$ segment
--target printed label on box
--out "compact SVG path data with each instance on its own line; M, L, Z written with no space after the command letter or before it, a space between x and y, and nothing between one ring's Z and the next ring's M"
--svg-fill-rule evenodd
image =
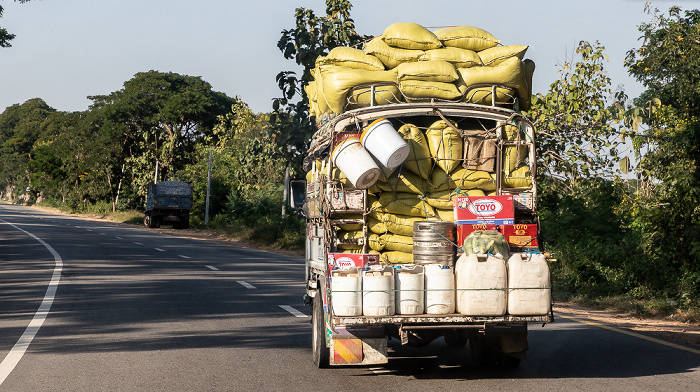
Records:
M355 267L363 268L370 265L375 265L379 264L379 255L375 254L362 254L340 253L329 253L327 257L329 266L331 269L336 268L341 269Z
M507 221L514 221L514 204L512 195L500 195L496 196L459 196L454 198L454 207L455 221L459 222L480 224L478 223L491 224L508 224ZM493 223L495 222L503 222L501 223Z

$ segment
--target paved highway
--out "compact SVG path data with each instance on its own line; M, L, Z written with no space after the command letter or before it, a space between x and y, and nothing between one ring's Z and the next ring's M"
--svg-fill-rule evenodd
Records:
M152 231L55 215L23 207L3 204L0 212L0 391L346 391L371 390L394 391L587 390L643 391L650 390L697 391L700 384L700 351L561 317L554 324L530 326L530 357L515 369L474 367L463 349L447 348L441 339L422 349L402 347L394 340L390 342L391 360L386 366L316 369L311 362L309 308L303 305L303 260L273 253L235 247L214 242L177 238Z

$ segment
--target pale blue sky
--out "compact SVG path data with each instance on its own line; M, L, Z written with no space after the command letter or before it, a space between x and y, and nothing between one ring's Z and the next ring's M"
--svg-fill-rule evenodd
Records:
M285 60L276 46L281 30L294 27L294 9L301 6L312 9L319 15L325 13L325 0L262 0L256 1L204 0L36 0L23 4L7 0L0 0L5 9L0 25L17 35L12 48L0 48L0 111L11 105L36 97L42 98L51 106L62 111L86 110L90 103L86 96L108 94L117 90L137 72L153 70L200 76L217 90L232 96L240 96L256 112L270 112L272 99L280 95L275 80L278 71L298 69L292 61ZM508 0L490 1L455 0L405 1L354 0L351 13L360 34L380 35L389 24L396 22L415 22L427 27L451 25L471 25L485 29L506 44L530 45L526 57L536 62L533 92L544 92L557 77L556 68L570 56L580 40L601 41L610 59L605 66L615 86L622 85L631 97L636 97L643 88L628 76L623 64L625 52L640 45L637 25L651 20L651 16L643 13L644 0L549 0L527 1ZM656 1L651 4L664 12L673 4L686 9L697 8L699 1Z

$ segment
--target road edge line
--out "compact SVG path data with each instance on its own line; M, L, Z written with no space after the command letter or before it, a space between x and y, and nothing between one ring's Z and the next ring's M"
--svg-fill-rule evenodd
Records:
M46 319L53 303L60 280L63 264L61 256L47 243L35 235L7 221L0 219L0 222L5 223L35 239L47 249L54 256L55 266L52 276L41 304L25 331L0 364L0 387L22 358L34 338Z
M561 318L572 320L577 322L593 326L620 333L652 342L678 349L684 350L696 354L700 354L700 350L674 343L635 332L626 330L620 328L614 327L597 322L588 320L582 318L566 315L566 316L559 313L556 315Z

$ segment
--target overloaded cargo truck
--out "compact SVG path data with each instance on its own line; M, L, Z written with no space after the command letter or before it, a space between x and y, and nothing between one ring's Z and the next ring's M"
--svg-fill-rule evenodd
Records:
M501 63L476 67L510 67L503 77L503 69L481 71L497 75L470 83L469 69L452 62L434 64L430 61L414 61L407 67L393 65L397 80L366 81L385 78L386 70L363 71L362 83L338 85L357 76L352 61L324 63L331 54L317 62L314 82L306 88L318 126L304 160L307 180L294 182L292 206L300 208L307 221L306 252L306 300L311 304L313 360L317 366L382 364L388 362L388 338L412 346L423 346L442 337L448 346L468 346L473 364L517 365L528 349L527 323L552 323L550 275L546 260L540 249L536 183L535 134L532 123L520 113L529 103L531 68L518 54L506 56ZM343 89L341 105L333 110L327 97ZM444 97L445 84L453 84L458 92L455 97ZM391 26L385 31L383 44L398 45L391 35ZM439 49L450 41L439 39ZM343 54L355 56L354 49ZM370 72L384 73L375 78Z
M148 228L159 228L162 224L171 225L176 229L185 229L189 228L189 217L193 202L193 190L192 185L184 182L174 181L164 181L156 183L149 183L147 193L144 223Z

